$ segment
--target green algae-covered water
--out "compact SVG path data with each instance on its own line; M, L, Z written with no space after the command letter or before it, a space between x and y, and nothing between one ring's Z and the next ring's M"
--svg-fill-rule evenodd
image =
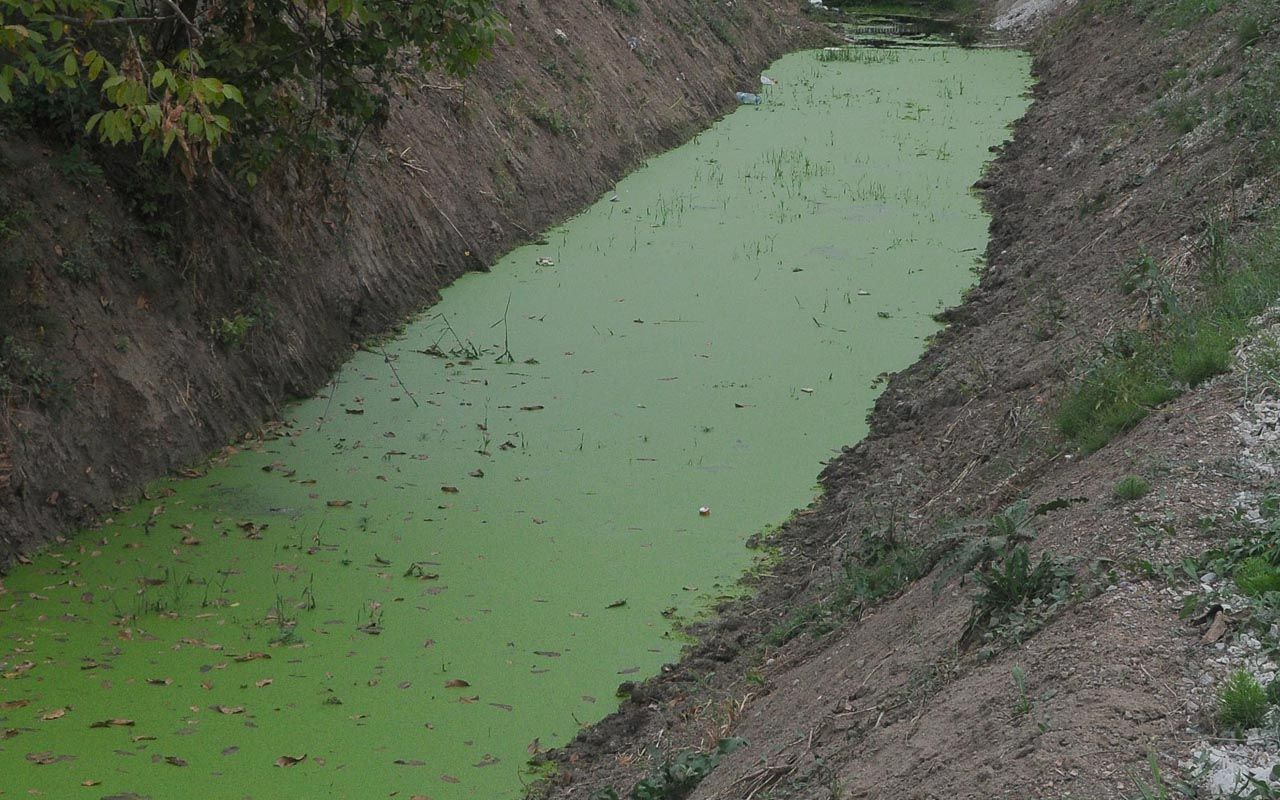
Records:
M529 753L563 743L614 708L618 683L651 675L681 648L672 626L729 593L752 559L743 539L811 500L821 460L862 433L877 374L909 365L935 327L930 315L958 300L985 245L986 221L968 188L1027 101L1028 60L1012 52L934 49L791 55L772 66L763 106L741 108L692 143L652 161L588 211L480 275L465 277L398 339L356 355L322 396L295 406L273 434L229 448L198 475L154 484L147 500L6 577L0 598L0 796L203 798L508 798L519 796Z

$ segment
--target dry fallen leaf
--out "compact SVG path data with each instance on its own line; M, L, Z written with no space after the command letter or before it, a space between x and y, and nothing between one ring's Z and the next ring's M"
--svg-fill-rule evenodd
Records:
M345 507L351 505L352 500L330 500L325 504L330 507Z
M299 756L295 756L283 755L276 759L275 766L280 767L290 767L302 762L307 758L306 754Z
M221 714L226 715L236 715L244 713L244 707L236 706L214 705L211 708Z
M131 727L135 725L135 721L131 719L119 718L115 718L93 722L89 728Z
M463 688L471 686L468 681L460 679L451 679L444 684L446 688Z
M44 721L52 721L63 717L67 712L67 708L59 708L41 714L40 719Z

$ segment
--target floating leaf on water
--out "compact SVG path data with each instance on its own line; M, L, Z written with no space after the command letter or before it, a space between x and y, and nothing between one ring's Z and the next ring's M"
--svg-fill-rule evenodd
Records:
M384 566L388 566L392 564L391 560L385 558L375 553L374 556L374 562L378 564Z
M621 675L625 675L634 674L639 672L639 667L628 667L618 671L617 674Z
M95 729L101 728L120 727L131 727L135 725L135 721L131 719L119 718L114 718L93 722L89 727Z
M188 766L188 762L180 757L174 756L166 756L163 762L176 767L184 767Z
M283 755L276 759L274 763L276 767L290 767L300 763L306 760L307 756L308 755L304 754L300 756Z
M439 779L444 782L452 784L457 784L461 782L457 777L447 774L442 774Z
M240 749L238 746L230 746L221 750L221 755L225 756L229 756L234 755L238 753Z
M445 493L452 494L456 494L460 491L458 487L449 485L441 485L441 491Z
M68 711L66 707L52 710L45 712L40 715L40 719L44 721L52 721L64 717Z
M618 599L606 605L607 609L617 608L625 606L627 603L627 599Z
M534 651L534 654L540 656L553 658L557 658L561 657L561 653L556 651Z
M521 411L536 411L543 410L546 406L539 404L534 405L522 406L520 408Z
M86 779L80 783L81 786L86 787L94 787L100 785L102 781L91 779Z
M482 478L486 475L482 469L476 469L469 472L468 475L475 478Z
M489 753L485 753L481 760L473 765L473 767L480 768L489 767L498 764L501 760L497 757Z
M426 766L426 762L420 759L397 759L392 763L399 765L417 767Z
M540 737L536 737L526 746L526 752L530 755L535 755L542 751L540 744Z
M345 507L351 505L352 500L330 500L325 503L329 507Z
M269 659L272 657L268 654L263 652L256 652L252 651L239 655L233 656L233 660L241 663L264 659Z
M468 681L461 679L452 679L444 683L445 688L463 688L468 687L471 685Z
M170 678L165 677L163 678L150 678L146 680L146 683L150 685L165 686L171 685L174 681Z
M236 706L215 705L210 707L222 715L234 715L243 714L245 710L244 707Z
M274 682L272 678L265 678L255 682L255 687L259 688L263 688L270 685Z
M180 540L182 545L189 546L197 546L201 544L201 539L193 535L186 535Z
M480 695L474 695L472 696L464 696L459 698L457 702L464 704L474 704L480 700Z
M402 690L409 689L412 685L412 681L403 681L397 685L397 689L398 688Z
M12 700L0 701L0 710L12 710L24 707L29 705L30 701L25 699L18 699L16 700Z
M509 704L501 703L491 702L487 705L509 712L514 710L513 706Z
M7 728L5 729L0 729L0 741L2 741L13 738L20 734L19 728Z

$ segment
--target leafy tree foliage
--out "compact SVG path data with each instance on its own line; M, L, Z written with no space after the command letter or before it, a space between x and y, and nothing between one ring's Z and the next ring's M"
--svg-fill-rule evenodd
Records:
M250 184L278 152L296 146L312 149L330 147L385 118L389 94L416 71L438 69L457 75L467 73L492 47L504 24L492 0L0 0L0 105L26 94L80 94L84 128L106 143L140 143L144 151L172 156L190 177L236 134L239 142L253 145L237 148L236 169Z

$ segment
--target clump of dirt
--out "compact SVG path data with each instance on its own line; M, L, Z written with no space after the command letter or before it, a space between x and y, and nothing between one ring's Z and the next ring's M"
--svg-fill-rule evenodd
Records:
M1208 116L1190 128L1170 108L1186 99L1180 82L1190 73L1205 94L1228 93L1246 74L1237 19L1229 9L1182 30L1157 13L1139 17L1112 3L1082 1L1045 18L1034 41L1036 100L979 184L994 219L985 273L917 364L890 379L871 416L871 435L835 459L820 476L826 495L771 539L782 555L753 597L723 609L682 662L632 692L622 708L554 757L560 769L537 795L583 799L611 788L621 796L682 749L707 749L728 735L747 740L688 796L699 798L1087 798L1137 796L1137 781L1153 782L1152 754L1166 779L1190 774L1195 741L1215 734L1212 709L1196 686L1224 636L1178 619L1188 593L1167 582L1161 570L1222 543L1237 495L1266 489L1266 477L1240 467L1236 413L1244 393L1241 369L1189 391L1090 456L1071 451L1052 428L1052 412L1108 336L1151 325L1151 297L1124 290L1125 265L1145 254L1156 264L1163 288L1184 298L1196 296L1207 260L1206 220L1225 219L1244 230L1280 200L1272 175L1255 173L1256 152ZM972 581L918 580L880 604L836 606L866 541L890 537L902 547L933 554L947 520L992 517L1022 497L1038 508L1032 554L1049 553L1075 570L1075 592L1054 615L1010 620L1003 640L964 646L977 589ZM1115 488L1126 475L1143 475L1150 493L1130 498ZM1250 44L1276 53L1276 40Z
M297 162L267 177L253 193L216 174L184 192L80 145L58 144L24 129L0 130L0 565L57 532L89 524L146 480L193 462L279 412L282 402L314 393L363 337L384 331L435 299L440 288L584 207L647 156L683 141L736 103L734 92L758 87L759 70L783 53L823 35L803 19L799 2L730 3L659 0L634 4L514 0L502 3L512 37L465 83L427 76L401 98L387 127L369 139L349 163Z

